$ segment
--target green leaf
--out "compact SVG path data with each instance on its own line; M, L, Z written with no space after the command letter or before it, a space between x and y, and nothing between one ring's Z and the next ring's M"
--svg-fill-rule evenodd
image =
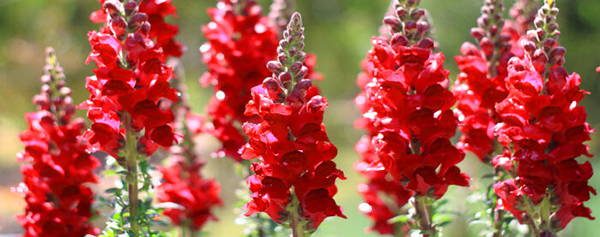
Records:
M390 224L401 224L406 223L411 219L406 215L399 215L389 219L388 222Z
M453 215L442 213L437 213L433 215L432 219L435 225L438 226L442 227L449 224L453 221Z

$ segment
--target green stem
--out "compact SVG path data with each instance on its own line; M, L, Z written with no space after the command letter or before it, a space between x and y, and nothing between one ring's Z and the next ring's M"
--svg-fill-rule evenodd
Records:
M497 196L493 190L493 184L501 182L503 178L502 172L500 168L494 168L494 174L493 183L490 187L491 190L488 190L488 196L490 196L490 192L492 197L490 197L491 201L491 206L489 207L492 212L492 218L493 226L494 230L493 237L502 237L503 228L504 222L504 210L497 209L498 200Z
M300 215L299 211L300 205L298 200L294 193L293 195L292 193L292 199L289 210L290 214L290 226L292 230L292 237L303 237L307 236L302 222L302 218Z
M432 218L431 207L429 203L428 197L424 196L418 196L414 198L414 206L419 222L419 227L424 237L437 236L437 231L432 222Z
M127 173L126 176L128 196L128 203L129 213L131 232L136 235L140 232L138 212L138 204L139 200L138 193L138 164L137 157L138 159L137 146L137 137L135 133L130 126L131 122L131 118L129 114L125 114L124 117L126 129L126 141L125 149L126 169Z

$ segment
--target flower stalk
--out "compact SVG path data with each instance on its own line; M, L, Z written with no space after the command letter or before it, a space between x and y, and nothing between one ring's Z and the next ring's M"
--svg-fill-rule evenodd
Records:
M438 231L435 227L432 221L432 212L431 203L433 202L430 197L424 196L418 196L414 198L413 205L415 209L416 213L416 217L419 223L419 227L424 237L432 237L437 236Z

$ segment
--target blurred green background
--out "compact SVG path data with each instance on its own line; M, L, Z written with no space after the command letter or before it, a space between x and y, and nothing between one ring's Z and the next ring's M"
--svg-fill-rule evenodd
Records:
M0 96L0 193L0 233L17 233L21 230L14 217L24 207L19 195L10 191L21 180L15 155L21 148L17 134L24 129L23 113L34 109L30 98L39 91L39 77L42 71L44 49L47 45L55 47L68 78L69 85L73 88L75 101L80 102L85 100L84 77L91 74L92 67L83 63L89 50L86 32L98 28L87 20L88 14L100 6L95 0L0 0ZM353 145L361 133L352 128L353 120L359 116L353 105L353 98L357 91L355 80L361 60L370 46L369 39L376 34L389 0L298 0L298 9L304 16L307 33L307 50L318 55L318 70L324 74L326 79L320 83L323 93L331 100L326 121L332 140L340 149L337 161L348 176L348 180L338 182L341 191L336 197L349 219L328 219L314 236L319 237L358 236L376 236L362 233L370 222L356 210L361 198L355 191L360 178L352 169L352 165L358 158L353 149ZM599 74L595 72L595 67L600 64L600 0L561 0L559 4L562 35L561 42L568 49L567 68L580 73L584 79L583 87L593 93L584 100L589 113L589 121L596 129L600 128L600 99ZM453 59L463 41L471 41L469 30L475 23L482 0L424 0L422 6L428 9L433 19L434 33L448 59L446 65L456 76L456 68ZM211 90L198 87L197 79L205 69L199 58L197 49L204 40L200 32L200 25L207 23L206 8L214 5L217 0L173 0L179 11L179 17L170 20L180 25L181 31L179 38L188 48L184 61L193 110L201 113ZM212 236L227 237L240 236L242 228L234 223L233 204L235 200L234 190L239 187L239 178L232 177L232 162L225 160L211 160L206 174L221 181L226 205L217 212L221 221L207 225L206 230ZM573 222L562 236L597 236L598 221L579 219ZM465 188L452 188L448 196L451 200L450 207L466 215L467 206L473 206L465 201L469 190ZM478 236L465 230L468 216L458 218L446 231L446 236ZM469 156L461 166L475 179L488 172L474 157ZM589 203L595 215L600 214L600 199L594 196ZM594 134L594 140L590 142L592 153L598 154L600 138ZM595 175L591 183L600 188L600 175ZM206 153L215 147L213 142L207 141ZM599 160L592 160L596 170L600 169ZM480 188L480 184L475 181L471 190ZM261 0L264 7L271 1ZM513 1L506 1L508 7Z

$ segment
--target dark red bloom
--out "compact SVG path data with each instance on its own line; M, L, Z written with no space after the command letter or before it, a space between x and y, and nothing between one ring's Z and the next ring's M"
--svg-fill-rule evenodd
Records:
M99 163L87 150L87 143L80 136L86 127L82 119L73 119L75 109L70 96L70 89L65 86L64 76L53 51L49 48L47 60L46 72L42 79L43 84L41 93L35 97L34 101L37 105L38 111L26 114L28 129L19 136L25 147L25 151L19 154L19 159L25 163L21 168L26 205L25 213L18 217L25 231L24 236L53 236L51 237L95 235L99 232L89 221L93 214L92 207L94 196L89 185L98 181L93 169L98 167Z
M95 76L87 78L86 87L90 93L90 97L84 105L88 111L88 116L92 124L86 135L94 149L102 150L116 157L119 149L123 145L125 132L143 133L139 136L140 148L145 154L152 154L159 146L168 147L176 142L176 137L171 125L173 118L172 112L163 105L170 101L177 101L177 93L169 84L172 74L172 69L165 64L167 54L153 38L152 28L148 20L148 15L141 12L135 12L136 4L125 4L124 9L129 14L124 17L118 14L109 15L118 9L115 3L107 1L103 5L102 9L105 13L106 23L100 32L90 32L88 36L92 50L87 61L96 63ZM97 20L101 14L96 12L91 18Z
M253 163L251 167L254 174L247 179L251 194L251 201L247 204L248 216L257 212L264 212L277 222L291 221L298 214L309 223L308 229L316 229L325 218L331 216L345 217L332 197L338 192L334 182L339 178L344 178L342 171L336 168L336 164L332 161L338 153L336 147L329 141L323 121L323 114L327 105L326 99L320 95L318 89L312 84L312 80L306 78L308 71L305 61L303 28L299 14L294 14L280 44L287 44L289 47L280 47L278 61L271 61L266 65L274 75L265 79L262 84L252 88L252 100L247 104L245 115L254 118L242 126L250 141L242 148L241 154L244 159L258 158L259 162ZM298 202L299 206L291 205Z
M260 84L262 80L270 75L270 71L263 66L270 60L276 57L278 34L277 24L261 14L261 8L254 0L242 1L220 0L216 8L212 8L207 11L212 21L202 28L207 42L200 47L202 58L208 69L199 81L204 87L212 86L215 93L208 105L207 112L212 120L212 127L209 131L222 143L222 149L215 154L220 157L225 156L231 157L238 161L242 160L238 151L247 141L240 128L242 123L252 119L244 114L245 106L251 99L251 88ZM317 58L310 54L306 59L306 65L309 71L308 78L319 79L320 75L313 70Z
M496 129L498 139L505 152L494 159L494 164L510 171L515 178L496 185L495 189L502 202L501 208L511 211L520 221L524 221L524 212L523 203L529 202L536 206L546 200L550 202L553 231L563 229L574 217L584 217L592 219L591 212L584 204L595 190L587 184L593 173L591 165L587 162L583 163L578 162L577 158L584 155L592 157L585 142L590 140L591 127L587 122L585 108L579 104L588 92L580 89L581 79L577 73L568 74L564 66L565 49L558 44L558 26L556 22L557 8L551 3L547 3L539 11L535 21L536 28L528 33L528 39L521 42L526 51L523 58L515 57L511 58L508 65L508 76L506 82L509 94L505 99L496 105L496 112L501 120Z

